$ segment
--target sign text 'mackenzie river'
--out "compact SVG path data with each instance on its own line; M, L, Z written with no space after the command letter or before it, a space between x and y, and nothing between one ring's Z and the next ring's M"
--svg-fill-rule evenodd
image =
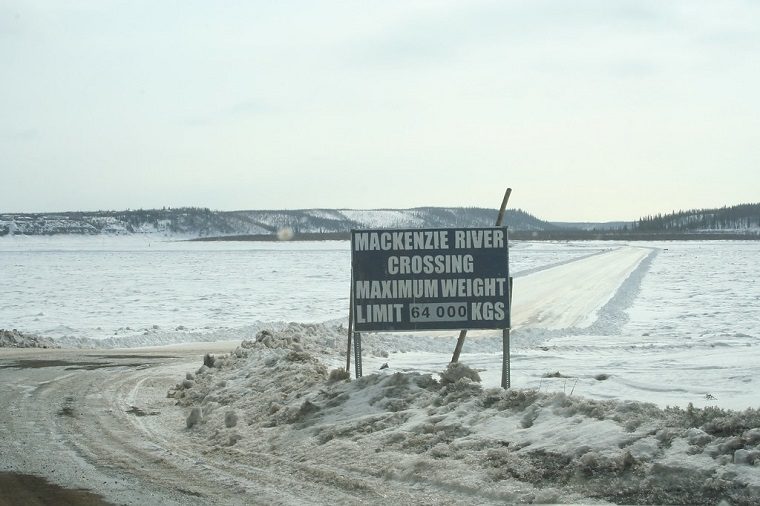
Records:
M452 329L502 329L510 326L509 303L509 286L507 228L489 228L382 230L352 230L352 283L354 318L354 330L359 331L386 331Z

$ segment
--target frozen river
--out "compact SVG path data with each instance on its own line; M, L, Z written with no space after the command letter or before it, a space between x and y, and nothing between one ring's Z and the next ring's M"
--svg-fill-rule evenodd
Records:
M135 335L173 332L179 327L192 331L212 332L223 329L229 333L262 322L282 321L319 322L347 318L350 274L350 250L348 241L302 242L172 242L138 237L32 238L0 239L0 292L2 299L0 310L0 328L14 328L53 337L74 336L100 339L115 335ZM512 248L512 271L523 271L594 253L610 246L595 244L553 244L525 243Z
M760 242L670 242L623 245L604 242L549 243L515 241L510 248L510 266L515 279L513 351L513 384L548 390L563 390L598 398L633 398L667 404L712 404L735 408L757 406L760 356ZM348 242L278 243L232 242L173 242L142 238L96 237L20 238L0 238L0 326L52 337L118 339L118 344L150 344L196 340L241 339L276 321L317 322L345 322L348 310L350 255ZM443 334L435 345L406 336L385 340L391 358L369 357L366 366L370 369L387 360L395 368L440 371L449 359L454 337ZM500 358L494 346L478 345L479 333L473 333L462 359L480 368L486 385L499 384ZM559 371L560 377L543 377Z

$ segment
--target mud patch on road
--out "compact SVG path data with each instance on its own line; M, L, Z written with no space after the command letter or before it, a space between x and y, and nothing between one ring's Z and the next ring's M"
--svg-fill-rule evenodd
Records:
M205 497L202 493L182 488L176 488L177 491L184 494L195 497Z
M132 414L139 417L160 415L160 412L156 411L146 411L136 406L130 406L130 409L124 411L128 414Z
M106 355L99 355L99 357L110 359L174 359L181 358L177 356L165 355L156 355L152 354L148 355L132 354L108 354Z
M66 489L37 476L8 472L0 472L0 506L23 506L47 505L108 506L112 504L106 501L103 497L85 489Z
M62 407L58 412L58 416L66 416L70 417L75 418L76 416L73 405L74 401L74 397L68 396L64 399L64 403Z
M140 367L148 367L154 364L151 362L132 362L122 363L89 361L72 361L57 359L19 359L4 364L0 364L0 369L32 369L52 367L61 367L65 370L92 370L108 368L129 367L135 368Z

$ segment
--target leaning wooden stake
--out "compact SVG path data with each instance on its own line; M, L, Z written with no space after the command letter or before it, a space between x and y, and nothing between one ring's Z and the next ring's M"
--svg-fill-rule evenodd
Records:
M451 361L452 364L458 362L461 351L468 331L465 329L460 331L460 333L455 348ZM512 190L511 188L507 188L499 211L495 226L502 226L507 204Z

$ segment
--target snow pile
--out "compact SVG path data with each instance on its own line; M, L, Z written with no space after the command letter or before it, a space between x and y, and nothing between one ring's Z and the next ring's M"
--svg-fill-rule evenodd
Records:
M21 332L15 329L11 330L0 329L0 348L4 347L21 348L58 348L61 347L51 339Z
M344 380L325 365L331 339L318 328L292 326L279 332L263 331L228 355L204 358L204 365L168 392L188 412L187 436L206 444L210 452L223 452L226 458L244 461L252 455L268 455L318 467L338 480L357 473L398 484L442 489L483 501L522 502L583 502L715 504L724 499L733 504L758 504L760 495L760 410L737 412L711 408L659 408L649 403L593 400L533 390L483 389L474 370L462 365L450 368L440 376L384 370L353 381Z
M309 335L312 341L320 337L331 346L337 333L342 333L345 337L346 331L343 326L330 323L324 324L319 324L275 322L256 322L256 323L235 328L229 327L210 329L189 329L181 325L171 329L162 329L155 325L151 328L140 329L122 328L117 330L125 335L114 335L100 339L67 335L55 339L56 342L65 347L78 348L111 349L170 345L184 343L189 343L242 340L251 339L264 328L292 333L294 328Z

